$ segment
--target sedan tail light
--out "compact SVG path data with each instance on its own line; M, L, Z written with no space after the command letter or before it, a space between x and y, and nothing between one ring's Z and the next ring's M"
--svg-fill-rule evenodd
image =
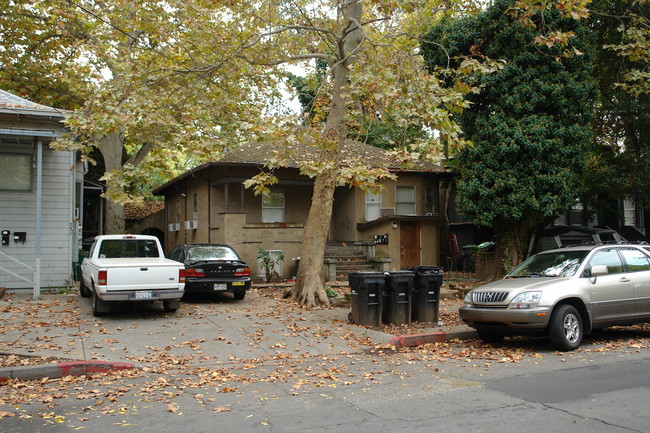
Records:
M203 269L193 268L188 268L186 272L187 272L187 277L205 277L205 273Z
M105 270L100 270L98 273L98 278L97 285L107 285L107 271Z
M234 276L249 276L251 275L250 270L250 268L246 267L244 268L240 268L236 269Z
M179 283L185 283L186 281L186 279L187 273L185 269L179 269Z

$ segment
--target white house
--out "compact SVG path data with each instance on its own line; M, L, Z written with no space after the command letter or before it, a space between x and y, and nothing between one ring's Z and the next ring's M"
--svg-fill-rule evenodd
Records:
M7 288L33 288L35 297L39 297L41 288L68 286L72 280L74 263L78 260L80 241L79 237L83 186L83 169L75 151L55 151L48 144L65 132L63 121L65 112L35 103L0 90L0 232L2 237L0 244L0 286Z

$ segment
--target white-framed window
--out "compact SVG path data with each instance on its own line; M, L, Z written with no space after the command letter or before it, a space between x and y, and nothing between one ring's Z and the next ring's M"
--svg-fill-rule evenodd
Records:
M27 191L31 190L33 158L33 154L16 154L2 153L0 156L0 190L21 191Z
M625 199L623 202L624 222L624 226L636 226L636 206L633 200L629 199Z
M416 193L415 186L396 186L396 204L395 213L398 215L416 215Z
M273 189L267 194L263 195L262 200L262 222L267 223L284 222L284 214L285 194L283 190Z
M366 221L373 221L381 217L381 193L377 193L367 192L365 196L365 205Z

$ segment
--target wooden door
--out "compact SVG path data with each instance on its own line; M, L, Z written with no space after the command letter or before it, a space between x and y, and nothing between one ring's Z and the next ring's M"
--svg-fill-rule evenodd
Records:
M401 269L408 269L421 264L420 259L420 223L416 222L406 222L402 221L400 224L400 265Z

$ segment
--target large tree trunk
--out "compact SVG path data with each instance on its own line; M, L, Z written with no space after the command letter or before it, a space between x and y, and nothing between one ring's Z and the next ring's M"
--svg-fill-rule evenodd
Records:
M319 305L329 306L329 301L325 289L325 282L323 272L323 263L326 244L331 220L334 190L336 186L337 169L333 168L321 174L316 179L312 199L312 203L304 231L300 268L292 293L292 298L301 304L309 307Z
M123 140L121 132L101 138L98 147L103 157L105 165L105 172L117 177L106 183L106 189L105 193L106 199L106 216L104 229L106 234L115 234L124 233L125 229L124 212L124 205L113 198L123 196L124 190L121 180L122 161L123 149Z
M321 149L321 161L330 165L316 176L311 206L304 232L300 267L296 282L291 291L292 298L308 308L322 304L329 307L329 301L326 294L323 272L324 253L330 227L335 190L339 173L340 150L347 137L346 119L348 104L344 91L349 79L349 66L354 58L353 52L362 40L356 23L360 22L362 14L362 6L360 0L345 0L342 8L344 22L337 52L337 61L331 65L333 77L332 98L327 120L323 133L323 141Z

